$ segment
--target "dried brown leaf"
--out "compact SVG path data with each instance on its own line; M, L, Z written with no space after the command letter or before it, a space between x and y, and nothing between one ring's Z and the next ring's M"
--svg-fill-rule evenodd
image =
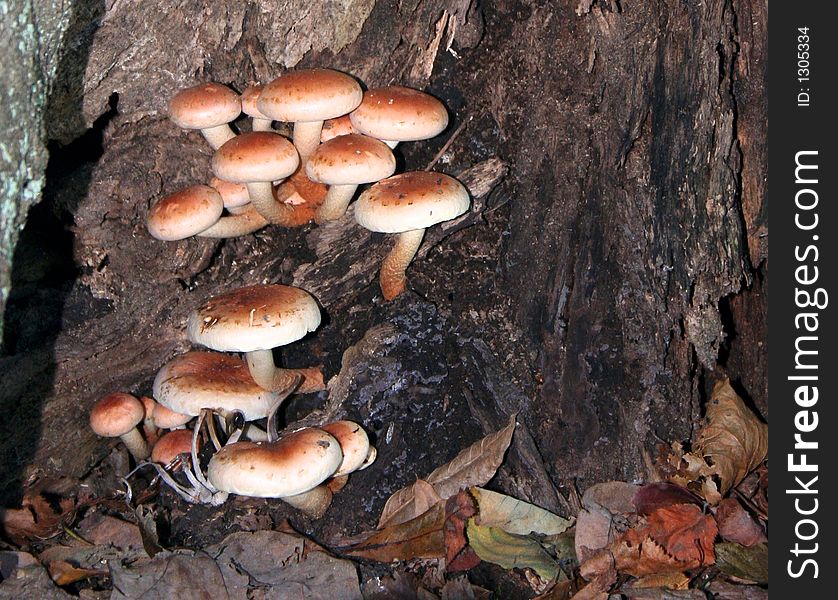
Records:
M515 415L511 415L509 424L501 430L486 436L462 451L453 459L444 465L436 469L424 480L432 486L436 494L442 499L447 499L463 489L486 484L496 473L510 444L515 427ZM378 529L397 524L415 516L414 484L394 493L387 501L378 524Z
M467 570L479 564L480 559L468 545L468 541L466 537L466 527L468 520L478 512L475 501L470 493L464 490L445 501L446 513L446 518L444 526L446 553L445 569L450 572Z
M406 522L388 526L375 532L364 540L346 551L348 555L384 562L390 562L394 560L411 560L417 558L442 558L446 555L445 538L443 529L446 515L444 505L441 503L436 505L423 514Z
M71 564L65 561L53 561L48 566L48 572L53 581L59 586L64 586L93 577L103 577L109 575L107 570L88 569L75 567Z
M715 515L720 534L726 541L733 542L749 547L768 541L763 529L739 503L738 501L732 498L723 499L717 509Z
M702 457L712 465L711 472L719 476L721 484L719 491L722 496L742 481L748 473L760 465L767 455L768 443L768 426L759 419L744 403L731 386L729 380L725 379L715 385L707 408L706 423L699 433L694 454Z
M71 497L76 481L68 479L43 479L25 490L21 504L23 508L0 510L0 533L15 544L23 546L26 542L46 539L63 531L63 521L75 508L75 500Z
M722 542L716 545L718 557L717 566L723 572L740 580L751 581L758 584L768 583L769 568L768 555L768 544L760 544L747 548L739 544Z
M395 495L388 501L383 510L377 527L381 529L385 527L405 522L424 513L432 506L439 503L442 499L431 484L421 478L412 485L399 491L406 492L402 495L404 502L390 502Z

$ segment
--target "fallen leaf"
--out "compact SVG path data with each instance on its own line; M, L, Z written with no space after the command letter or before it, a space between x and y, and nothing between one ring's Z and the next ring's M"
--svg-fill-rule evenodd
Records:
M314 600L333 600L339 598L360 599L361 595L356 568L350 561L335 557L313 541L293 531L259 531L255 532L238 532L230 535L219 544L204 550L214 558L229 590L244 585L247 589L248 597L253 597L252 590L262 590L265 598L308 598Z
M478 487L472 487L470 490L478 505L479 515L476 519L479 525L499 528L510 533L525 535L535 532L544 535L557 535L565 531L574 523L570 520L565 519L548 511L536 506L509 496Z
M436 505L423 514L406 522L388 526L377 531L345 552L355 557L387 562L395 560L411 560L415 558L442 558L446 555L445 540L443 529L445 521L445 508L441 503Z
M75 508L75 501L72 495L78 482L70 479L42 479L24 491L20 509L0 509L0 533L18 546L23 546L28 542L46 539L54 536L63 531L63 521Z
M76 582L95 577L103 577L108 575L108 571L99 569L87 569L75 567L66 561L53 561L48 566L48 572L53 581L59 586L65 586Z
M633 500L637 513L646 516L658 508L666 507L676 504L695 504L699 506L703 504L702 498L682 486L667 482L657 482L640 487Z
M713 564L715 560L713 546L717 531L716 523L711 516L703 514L700 508L694 505L680 504L654 510L647 518L625 532L611 547L619 572L637 576L683 570Z
M618 535L629 528L628 516L635 512L634 499L641 486L623 482L611 481L594 485L587 489L582 498L582 509L577 516L575 542L575 553L580 563L584 563L600 549L607 547L615 541Z
M505 532L501 529L478 525L472 517L468 522L466 529L469 545L482 560L496 564L506 569L519 568L529 568L536 572L542 580L549 582L557 578L560 572L559 565L542 547L537 540L528 536L518 535Z
M754 585L749 585L735 584L716 578L708 586L709 591L713 594L714 600L768 600L768 590Z
M726 574L742 580L762 584L768 583L768 544L758 544L750 548L734 543L723 542L716 545L717 563L718 568Z
M622 591L644 588L664 588L674 590L684 590L688 588L691 579L681 572L669 572L671 573L653 574L644 576L639 578L631 583L622 587Z
M720 534L725 541L734 542L749 547L768 541L763 529L740 504L735 498L727 498L722 500L716 510L715 515Z
M446 517L444 525L446 556L445 569L450 572L457 571L464 571L479 565L480 559L468 545L468 541L466 537L466 526L468 519L474 516L477 512L475 500L467 491L463 490L445 502L446 512Z
M665 587L649 588L635 588L623 586L619 591L629 600L706 600L707 596L703 591L696 589L673 590Z
M759 419L744 403L732 388L727 378L715 384L706 413L706 423L699 433L693 454L704 458L711 467L709 472L718 475L721 484L718 492L723 495L742 481L748 473L760 465L767 455L768 443L768 426Z
M55 585L44 568L27 553L0 552L0 572L5 573L0 584L0 600L17 600L26 599L49 600L72 600L76 597L69 595Z
M91 512L75 527L75 531L83 538L92 544L99 545L110 544L118 548L135 548L142 549L143 541L138 525L96 512Z
M244 600L246 589L229 586L215 561L205 554L183 551L178 553L160 552L153 559L125 566L119 561L109 562L113 587L111 600L169 600L173 598L211 598L215 600Z
M515 427L515 415L511 415L509 424L501 430L486 436L462 451L453 459L444 465L436 469L424 480L431 485L438 496L442 499L447 499L462 489L486 484L496 473L510 444ZM384 508L378 525L379 529L417 516L411 507L414 503L414 484L396 492L389 498Z
M413 484L403 490L409 490L404 495L404 502L386 503L379 520L378 529L402 523L414 518L424 513L432 506L439 503L442 499L431 484L420 478Z

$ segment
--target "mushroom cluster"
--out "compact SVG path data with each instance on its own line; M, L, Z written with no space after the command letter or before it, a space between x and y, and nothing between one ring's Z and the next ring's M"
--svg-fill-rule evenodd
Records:
M214 176L209 185L195 184L162 198L148 211L147 228L154 238L171 242L193 236L230 237L250 233L268 224L290 226L341 219L361 185L372 184L359 195L354 211L356 222L374 232L398 234L393 248L381 266L380 281L384 297L390 301L406 289L405 271L419 248L425 229L468 211L470 201L466 189L455 179L443 173L420 171L397 174L393 149L401 142L428 139L441 133L448 125L448 112L439 100L419 90L394 86L363 91L355 77L329 69L293 70L266 84L249 87L240 95L220 83L207 83L181 90L169 102L169 116L180 127L200 130L213 149L211 164ZM273 351L315 332L322 321L317 301L305 290L275 283L244 287L216 295L189 314L186 330L189 341L204 348L174 357L160 369L152 385L153 400L114 392L96 402L89 419L96 434L121 438L140 466L152 465L163 480L188 502L220 504L231 494L279 498L314 517L321 516L350 473L368 467L377 455L361 425L346 420L280 433L276 424L277 409L290 394L325 390L321 368L286 369L276 365ZM243 112L253 120L249 131L237 132L231 125ZM204 473L198 451L210 443L215 450ZM274 121L294 125L290 140L273 129Z
M208 184L196 184L163 197L148 211L147 228L154 238L171 242L194 236L224 238L251 233L269 224L291 227L341 219L360 186L374 184L360 195L355 215L359 224L375 232L400 234L394 248L381 269L381 289L386 300L393 299L406 288L405 269L414 257L425 228L460 215L469 208L468 192L458 181L442 173L409 172L394 176L397 163L392 151L400 142L426 140L438 135L448 126L448 112L441 102L425 92L397 85L364 90L353 76L334 70L322 68L290 71L265 84L250 86L240 95L220 83L206 83L180 90L169 102L169 118L181 128L200 130L215 151L211 163L214 178ZM250 131L236 133L231 125L243 113L251 119ZM275 121L293 125L291 141L272 128Z

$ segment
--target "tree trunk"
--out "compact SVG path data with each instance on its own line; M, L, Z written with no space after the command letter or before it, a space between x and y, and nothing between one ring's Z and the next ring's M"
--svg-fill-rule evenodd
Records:
M79 476L104 455L107 446L88 429L85 414L97 397L113 390L149 393L156 369L187 346L183 329L188 312L223 289L265 281L292 283L313 291L328 317L319 332L282 354L291 367L323 362L332 390L288 410L287 421L328 400L327 414L358 419L380 439L378 466L357 474L365 496L354 505L379 507L391 491L434 468L517 412L521 426L497 485L548 508L568 512L564 498L573 485L645 476L644 457L660 441L688 440L710 379L726 371L764 414L767 410L767 255L764 198L767 150L766 56L767 2L666 3L658 0L553 2L446 0L345 0L340 11L297 0L210 5L185 1L144 7L118 1L77 5L49 110L49 135L64 145L52 151L44 214L17 246L22 266L6 311L6 346L0 397L6 415L0 431L7 494L14 494L23 478L42 470ZM475 196L473 210L456 225L432 230L408 274L411 291L391 304L381 301L375 271L391 240L358 228L351 216L325 226L286 230L275 226L236 240L155 241L144 230L147 210L162 194L209 179L210 150L197 134L178 130L165 116L165 101L180 87L211 79L242 88L274 77L290 67L331 66L354 74L368 86L396 83L427 89L447 103L453 124L435 140L398 146L403 169L422 169L450 142L434 168L463 177ZM38 231L60 231L63 218L72 235L38 236Z

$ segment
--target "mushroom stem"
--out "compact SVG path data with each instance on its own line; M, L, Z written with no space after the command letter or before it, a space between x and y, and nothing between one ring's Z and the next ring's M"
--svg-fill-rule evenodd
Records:
M323 203L316 213L316 222L321 223L332 220L338 219L344 215L351 200L358 186L353 183L348 185L334 185L330 186Z
M270 223L287 226L293 222L294 208L290 205L279 202L274 198L272 184L269 182L255 182L246 184L252 205L260 215Z
M295 122L293 132L292 140L299 153L301 164L305 164L310 156L317 148L320 143L320 138L323 122L321 119L320 121L300 122Z
M380 284L384 298L389 301L401 294L406 288L406 276L405 271L417 252L424 236L424 229L418 229L399 233L394 246L383 262L380 273Z
M272 124L272 120L268 119L254 118L252 120L252 131L263 132L273 132Z
M270 391L278 391L286 389L293 385L296 378L301 375L303 380L297 391L303 393L318 391L325 389L322 373L319 367L314 367L299 369L284 369L276 367L273 358L272 350L255 350L246 353L246 359L252 377L259 386Z
M148 445L137 428L132 428L131 430L119 437L137 461L146 459L149 455L149 450Z
M221 217L216 223L205 230L196 235L199 237L216 238L228 238L240 236L255 232L268 224L268 222L251 204L247 204L247 209L243 212L229 216Z
M213 127L201 129L201 132L207 141L214 150L218 150L224 143L237 136L234 132L227 123Z
M332 497L332 491L325 485L319 485L311 490L294 496L282 497L279 499L296 508L313 519L317 519L323 516L331 503Z

